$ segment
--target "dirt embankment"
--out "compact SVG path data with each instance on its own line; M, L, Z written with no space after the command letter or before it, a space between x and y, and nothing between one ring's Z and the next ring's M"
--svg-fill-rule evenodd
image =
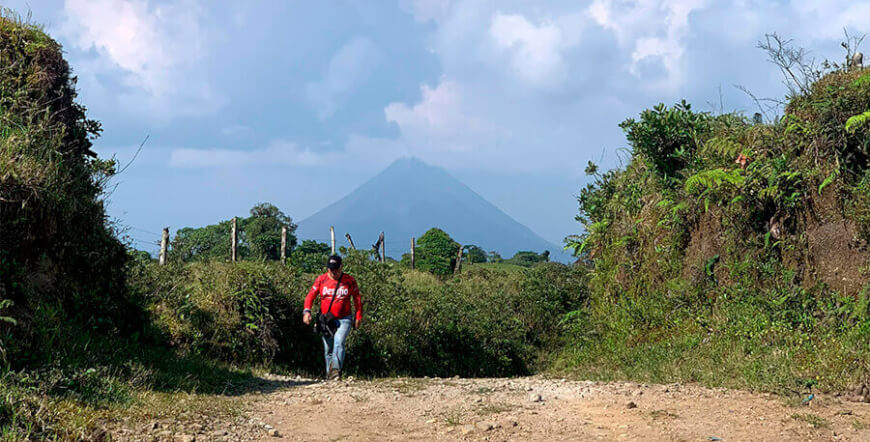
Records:
M300 441L449 440L521 441L530 440L675 440L698 441L793 440L870 440L870 404L849 402L834 396L817 396L805 406L798 397L791 399L739 391L703 388L691 385L642 385L630 383L603 383L555 380L533 377L506 379L393 379L323 383L285 379L282 387L266 393L251 394L240 399L247 402L247 411L232 422L217 421L178 423L169 430L159 429L137 434L115 434L122 439L155 440L296 440Z

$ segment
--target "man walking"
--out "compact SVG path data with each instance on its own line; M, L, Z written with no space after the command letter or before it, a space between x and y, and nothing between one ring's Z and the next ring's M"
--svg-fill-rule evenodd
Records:
M320 311L322 316L318 315L315 322L323 340L326 366L327 379L331 380L340 378L345 356L344 344L352 326L355 329L359 327L362 319L362 307L359 289L356 281L353 277L342 272L342 258L337 255L331 255L327 263L327 272L317 277L304 301L303 322L308 325L312 323L311 308L315 298L319 295L321 304ZM351 298L355 309L355 318L351 320Z

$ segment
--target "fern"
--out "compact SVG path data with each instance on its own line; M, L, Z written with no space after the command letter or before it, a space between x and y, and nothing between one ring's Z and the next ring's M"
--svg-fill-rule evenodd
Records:
M838 175L838 170L835 169L820 185L818 189L819 196L820 195L821 195L824 188L825 188L831 184L835 181Z
M738 143L728 138L714 137L707 142L704 146L705 151L711 151L723 157L735 157L742 151L742 146Z
M782 118L786 124L786 128L783 134L789 134L793 132L804 133L806 132L806 128L803 121L795 115L790 114Z
M703 194L728 187L739 188L743 186L745 179L738 169L727 171L721 168L702 171L690 177L686 180L685 189L689 194Z
M852 86L857 87L862 87L866 85L870 84L870 74L864 74L852 82Z
M845 125L845 129L847 133L853 133L865 125L870 117L870 111L866 111L861 114L855 115L851 117L847 120Z

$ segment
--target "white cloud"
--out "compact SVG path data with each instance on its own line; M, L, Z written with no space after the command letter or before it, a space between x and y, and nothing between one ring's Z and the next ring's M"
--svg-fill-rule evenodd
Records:
M346 43L332 58L323 79L308 84L306 88L307 97L317 110L318 117L322 120L332 116L346 101L356 88L362 84L369 78L378 62L379 53L376 47L370 39L358 36Z
M565 41L561 29L553 23L545 23L537 26L529 22L525 16L513 14L509 15L497 13L493 18L489 28L490 35L499 49L511 52L511 65L520 76L531 84L541 86L552 86L557 85L563 81L567 75L567 68L561 51L574 45L577 41Z
M155 117L164 121L176 115L196 115L213 112L223 103L204 78L192 75L193 69L206 51L206 31L201 25L202 11L197 0L186 0L164 5L154 5L144 0L64 0L65 19L59 32L68 38L76 48L85 52L94 50L102 62L80 62L85 70L84 74L93 81L97 81L98 74L120 70L123 74L123 89L118 98L124 109Z
M263 149L256 150L226 149L221 148L213 149L193 149L185 148L173 150L169 158L169 166L179 168L203 168L226 167L238 167L282 164L287 165L310 166L319 164L322 160L324 155L301 148L294 143L276 139Z
M857 29L862 32L866 32L868 20L870 16L870 2L854 0L828 0L824 1L810 0L793 0L792 4L801 21L805 23L814 23L810 26L801 26L797 27L801 33L816 39L843 39L843 27L852 30Z
M636 0L632 1L608 0L594 0L587 10L590 17L603 28L612 31L616 36L620 46L632 50L629 71L637 77L643 77L649 88L676 90L684 83L684 56L689 28L689 17L691 13L705 6L706 0ZM666 71L663 78L651 79L652 73L646 69L650 63L659 65Z
M486 120L478 117L464 102L460 85L443 77L436 87L432 88L425 84L421 86L421 101L413 106L398 102L390 103L384 110L386 120L398 125L403 138L414 151L466 151L473 148L476 139L483 136L497 136L497 130Z
M243 169L247 167L276 166L285 166L309 168L315 166L346 165L351 163L354 167L383 166L390 161L408 152L399 142L374 139L352 135L343 151L330 151L314 150L284 139L274 139L261 149L239 149L223 148L201 149L182 148L174 149L169 153L167 163L170 167L191 169L226 168Z

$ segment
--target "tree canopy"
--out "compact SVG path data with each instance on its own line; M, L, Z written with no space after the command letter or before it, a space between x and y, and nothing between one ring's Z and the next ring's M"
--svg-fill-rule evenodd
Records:
M511 258L504 262L527 267L529 267L541 262L548 262L550 252L546 250L541 254L531 251L519 251Z
M296 248L291 255L291 263L296 267L300 268L305 272L313 273L321 271L325 265L332 248L327 244L318 242L313 240L303 240L301 244Z
M463 247L463 250L466 262L473 263L483 263L487 262L487 255L486 251L478 246L474 245L467 245Z
M289 254L297 244L295 233L296 227L291 218L271 203L259 203L250 210L250 217L237 219L238 237L238 254L243 259L258 259L275 260L280 259L281 229L283 225L288 227L287 244ZM182 261L226 260L230 257L231 249L231 220L225 220L218 223L198 228L187 227L178 230L170 245L170 259Z
M416 244L417 264L418 269L430 272L437 275L448 275L452 273L455 265L456 256L460 245L450 237L447 233L440 229L436 228L431 228L418 239Z

